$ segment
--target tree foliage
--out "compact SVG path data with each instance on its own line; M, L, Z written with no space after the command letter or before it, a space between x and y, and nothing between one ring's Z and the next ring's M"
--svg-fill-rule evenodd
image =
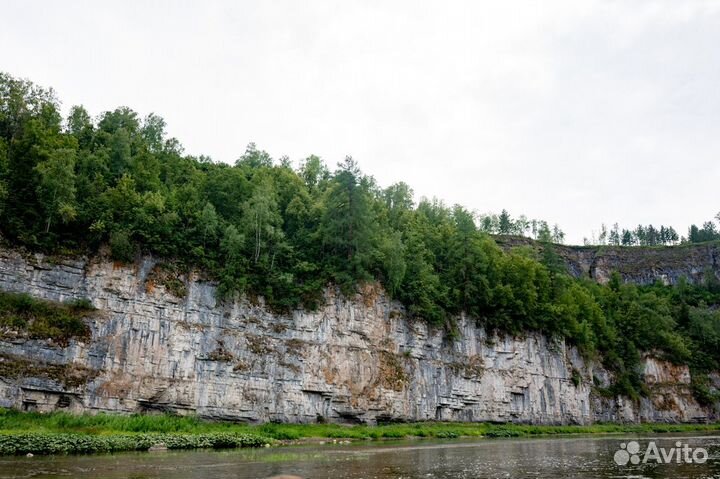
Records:
M600 230L598 235L593 234L591 238L584 238L584 244L589 245L638 246L649 246L672 245L677 244L681 239L675 229L671 226L662 225L658 228L651 224L646 226L639 225L633 229L620 228L616 222L610 230L605 224L601 224Z

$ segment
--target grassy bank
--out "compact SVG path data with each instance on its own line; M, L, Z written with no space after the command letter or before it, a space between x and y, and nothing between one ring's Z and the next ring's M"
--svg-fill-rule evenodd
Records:
M421 422L375 426L307 425L285 424L268 424L254 427L266 436L279 439L333 438L368 439L424 437L428 438L447 438L470 437L503 438L571 434L649 433L703 431L713 431L720 430L720 424L703 425L695 424L645 424L633 425L611 424L599 424L588 426L551 426L508 424Z
M206 421L193 417L181 417L165 415L72 415L64 413L39 414L0 409L0 454L52 454L106 452L148 449L161 444L170 449L259 447L277 440L308 440L314 438L345 439L369 439L418 437L435 438L480 437L496 438L567 434L633 433L707 431L720 430L720 424L700 425L642 424L638 425L600 424L588 426L541 426L509 424L463 423L442 423L430 422L395 424L376 426L347 426L332 424L276 424L248 425Z
M236 433L137 433L133 434L112 432L101 434L45 432L35 432L1 431L0 436L0 455L41 454L80 454L127 451L147 451L151 448L184 449L217 448L260 447L267 443L267 439L251 435Z

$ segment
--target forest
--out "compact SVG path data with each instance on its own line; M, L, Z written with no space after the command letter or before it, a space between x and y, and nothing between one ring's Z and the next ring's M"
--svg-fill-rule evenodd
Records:
M689 227L687 236L680 236L673 227L663 225L656 227L651 224L647 225L638 225L637 227L628 229L622 228L616 223L610 229L602 223L597 235L593 234L591 238L584 238L583 244L588 245L643 246L657 246L708 242L720 240L720 231L713 220L703 222L701 228L694 224ZM714 218L720 221L720 213Z
M720 311L709 306L720 304L720 282L710 271L703 284L654 285L643 287L623 283L616 274L606 286L569 276L551 244L563 241L563 231L542 221L510 218L509 214L478 216L460 205L446 206L441 201L424 199L416 203L411 189L405 182L382 187L349 156L332 168L315 155L304 159L296 169L287 157L275 160L251 143L233 165L184 154L180 141L166 136L164 120L153 113L143 118L125 106L94 117L81 106L73 106L65 119L54 91L0 72L0 233L5 244L61 254L91 254L106 248L115 260L130 262L142 254L153 254L202 271L218 283L221 299L242 295L262 297L268 306L280 312L316 307L328 285L351 295L360 282L379 281L391 297L403 303L410 318L430 322L456 338L455 319L464 314L488 329L516 335L536 330L574 344L586 357L598 360L615 373L615 383L606 393L636 397L644 393L639 365L644 352L692 367L696 397L706 402L716 399L705 374L720 367ZM507 252L498 247L490 233L523 234L530 229L545 247L539 249L519 248Z

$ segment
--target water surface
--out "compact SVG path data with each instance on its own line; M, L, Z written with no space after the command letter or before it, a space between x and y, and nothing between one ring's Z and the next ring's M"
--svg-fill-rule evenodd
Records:
M0 457L0 479L32 478L185 479L215 478L219 479L262 478L278 474L295 474L305 478L378 479L550 478L557 479L592 478L720 478L720 436L672 435L643 436L594 436L553 438L432 441L425 440L363 443L348 445L316 445L220 451L175 451L151 453L123 453L108 455L37 457ZM672 448L678 440L692 447L704 447L710 453L706 464L645 464L618 466L612 458L620 445L634 439L640 442L643 452L648 441L655 440L659 447Z

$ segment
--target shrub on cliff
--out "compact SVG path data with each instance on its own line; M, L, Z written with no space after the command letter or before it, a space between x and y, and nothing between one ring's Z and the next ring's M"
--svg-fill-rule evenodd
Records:
M88 300L78 300L66 304L40 300L25 294L11 293L0 291L0 325L5 331L0 330L0 334L8 335L17 334L40 339L51 339L63 344L73 337L82 337L89 334L89 330L83 319L92 310L92 306Z

